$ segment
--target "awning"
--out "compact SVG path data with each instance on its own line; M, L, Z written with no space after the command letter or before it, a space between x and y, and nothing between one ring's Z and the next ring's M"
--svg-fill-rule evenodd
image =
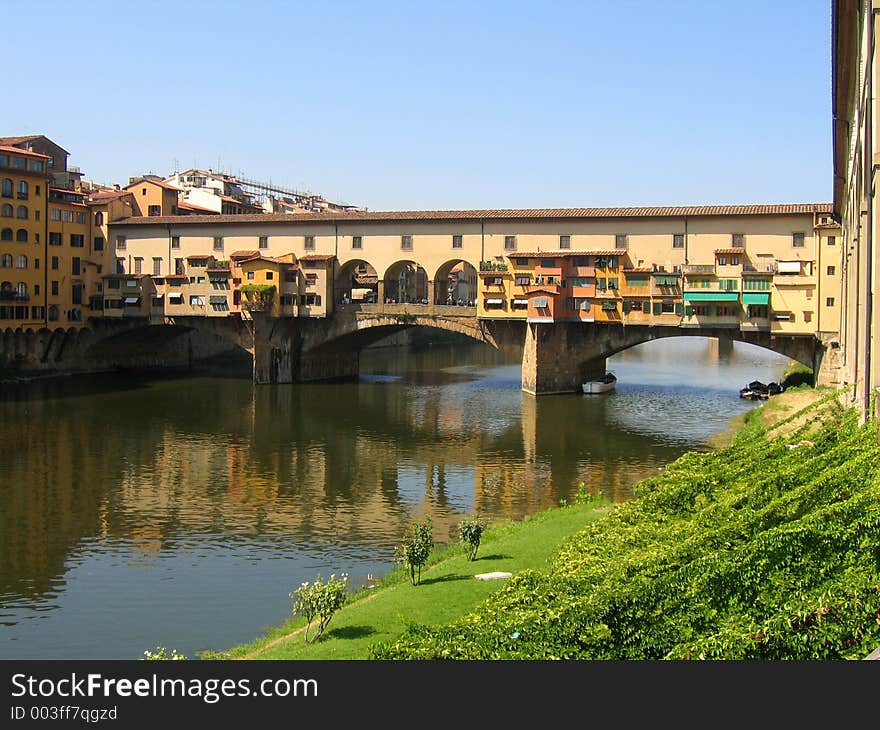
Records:
M168 297L170 302L174 302L178 303L182 301L183 295L181 294L172 293L168 295Z
M801 261L777 261L777 269L779 273L790 273L799 274L801 271Z
M750 292L742 294L742 303L746 305L768 305L770 296L769 292L765 293L755 293Z
M223 304L227 303L227 297L219 295L213 295L209 297L209 304Z
M486 299L485 302L487 305L496 304L494 305L499 305L503 304L503 300L501 299L497 299L493 298L491 299Z
M684 292L684 302L705 302L728 301L738 301L739 297L739 292Z
M513 300L512 301L513 305L526 305L528 304L528 300L524 299L515 299Z
M535 308L544 308L548 307L548 297L544 296L539 297L534 297L533 302Z
M135 305L139 303L141 298L137 297L125 297L124 300L124 304L129 305Z

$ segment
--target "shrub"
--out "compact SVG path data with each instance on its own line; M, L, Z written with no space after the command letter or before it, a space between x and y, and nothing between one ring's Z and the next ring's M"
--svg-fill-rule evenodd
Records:
M426 563L433 547L433 526L431 517L427 516L423 521L412 524L409 531L405 536L402 544L396 550L396 560L407 568L410 574L411 584L415 586L420 583L421 569Z
M475 560L476 556L481 540L482 535L486 528L486 522L477 515L472 518L467 518L461 521L458 525L458 531L459 539L466 547L468 559L471 561Z
M348 575L342 572L340 579L333 573L325 584L319 575L313 583L303 582L299 588L289 594L294 601L292 612L303 616L308 621L303 635L305 643L311 643L320 637L336 611L344 605L347 597L346 589ZM313 636L309 639L309 630L314 619L317 619L317 630Z
M176 649L172 649L170 654L165 646L157 646L154 651L148 650L144 651L144 660L186 660L187 657L178 653Z

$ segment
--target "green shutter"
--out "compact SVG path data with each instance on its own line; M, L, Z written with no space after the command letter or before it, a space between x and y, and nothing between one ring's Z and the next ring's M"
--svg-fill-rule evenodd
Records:
M645 300L642 305L642 309L643 313L648 314L650 314L651 308L651 304L649 300Z
M662 313L662 306L661 302L654 302L653 305L653 314L658 315Z
M682 314L682 308L683 306L681 302L676 302L675 305L675 314L681 316Z
M693 313L693 309L690 305L686 305L684 308L685 316L690 317Z

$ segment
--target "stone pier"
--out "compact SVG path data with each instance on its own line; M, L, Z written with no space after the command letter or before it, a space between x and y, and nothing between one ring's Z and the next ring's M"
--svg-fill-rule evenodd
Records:
M603 376L606 371L606 354L609 349L604 341L603 329L578 323L529 323L526 329L522 363L522 388L525 392L536 395L579 392L584 381Z

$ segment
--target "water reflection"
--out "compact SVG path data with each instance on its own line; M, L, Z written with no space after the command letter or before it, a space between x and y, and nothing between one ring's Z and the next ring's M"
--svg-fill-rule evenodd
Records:
M729 417L755 406L736 397L739 386L753 379L778 379L787 361L746 345L719 357L704 340L681 339L634 348L608 361L619 377L618 392L605 396L532 397L521 393L518 361L482 346L431 348L422 352L377 351L363 357L360 382L334 385L253 387L246 378L138 378L113 375L37 382L2 389L0 408L0 657L134 657L160 642L187 653L246 641L290 612L289 589L319 573L347 570L355 581L388 568L395 543L413 518L431 513L440 542L450 538L460 517L478 510L490 519L519 518L573 496L580 481L618 501L630 498L632 484L723 427Z

